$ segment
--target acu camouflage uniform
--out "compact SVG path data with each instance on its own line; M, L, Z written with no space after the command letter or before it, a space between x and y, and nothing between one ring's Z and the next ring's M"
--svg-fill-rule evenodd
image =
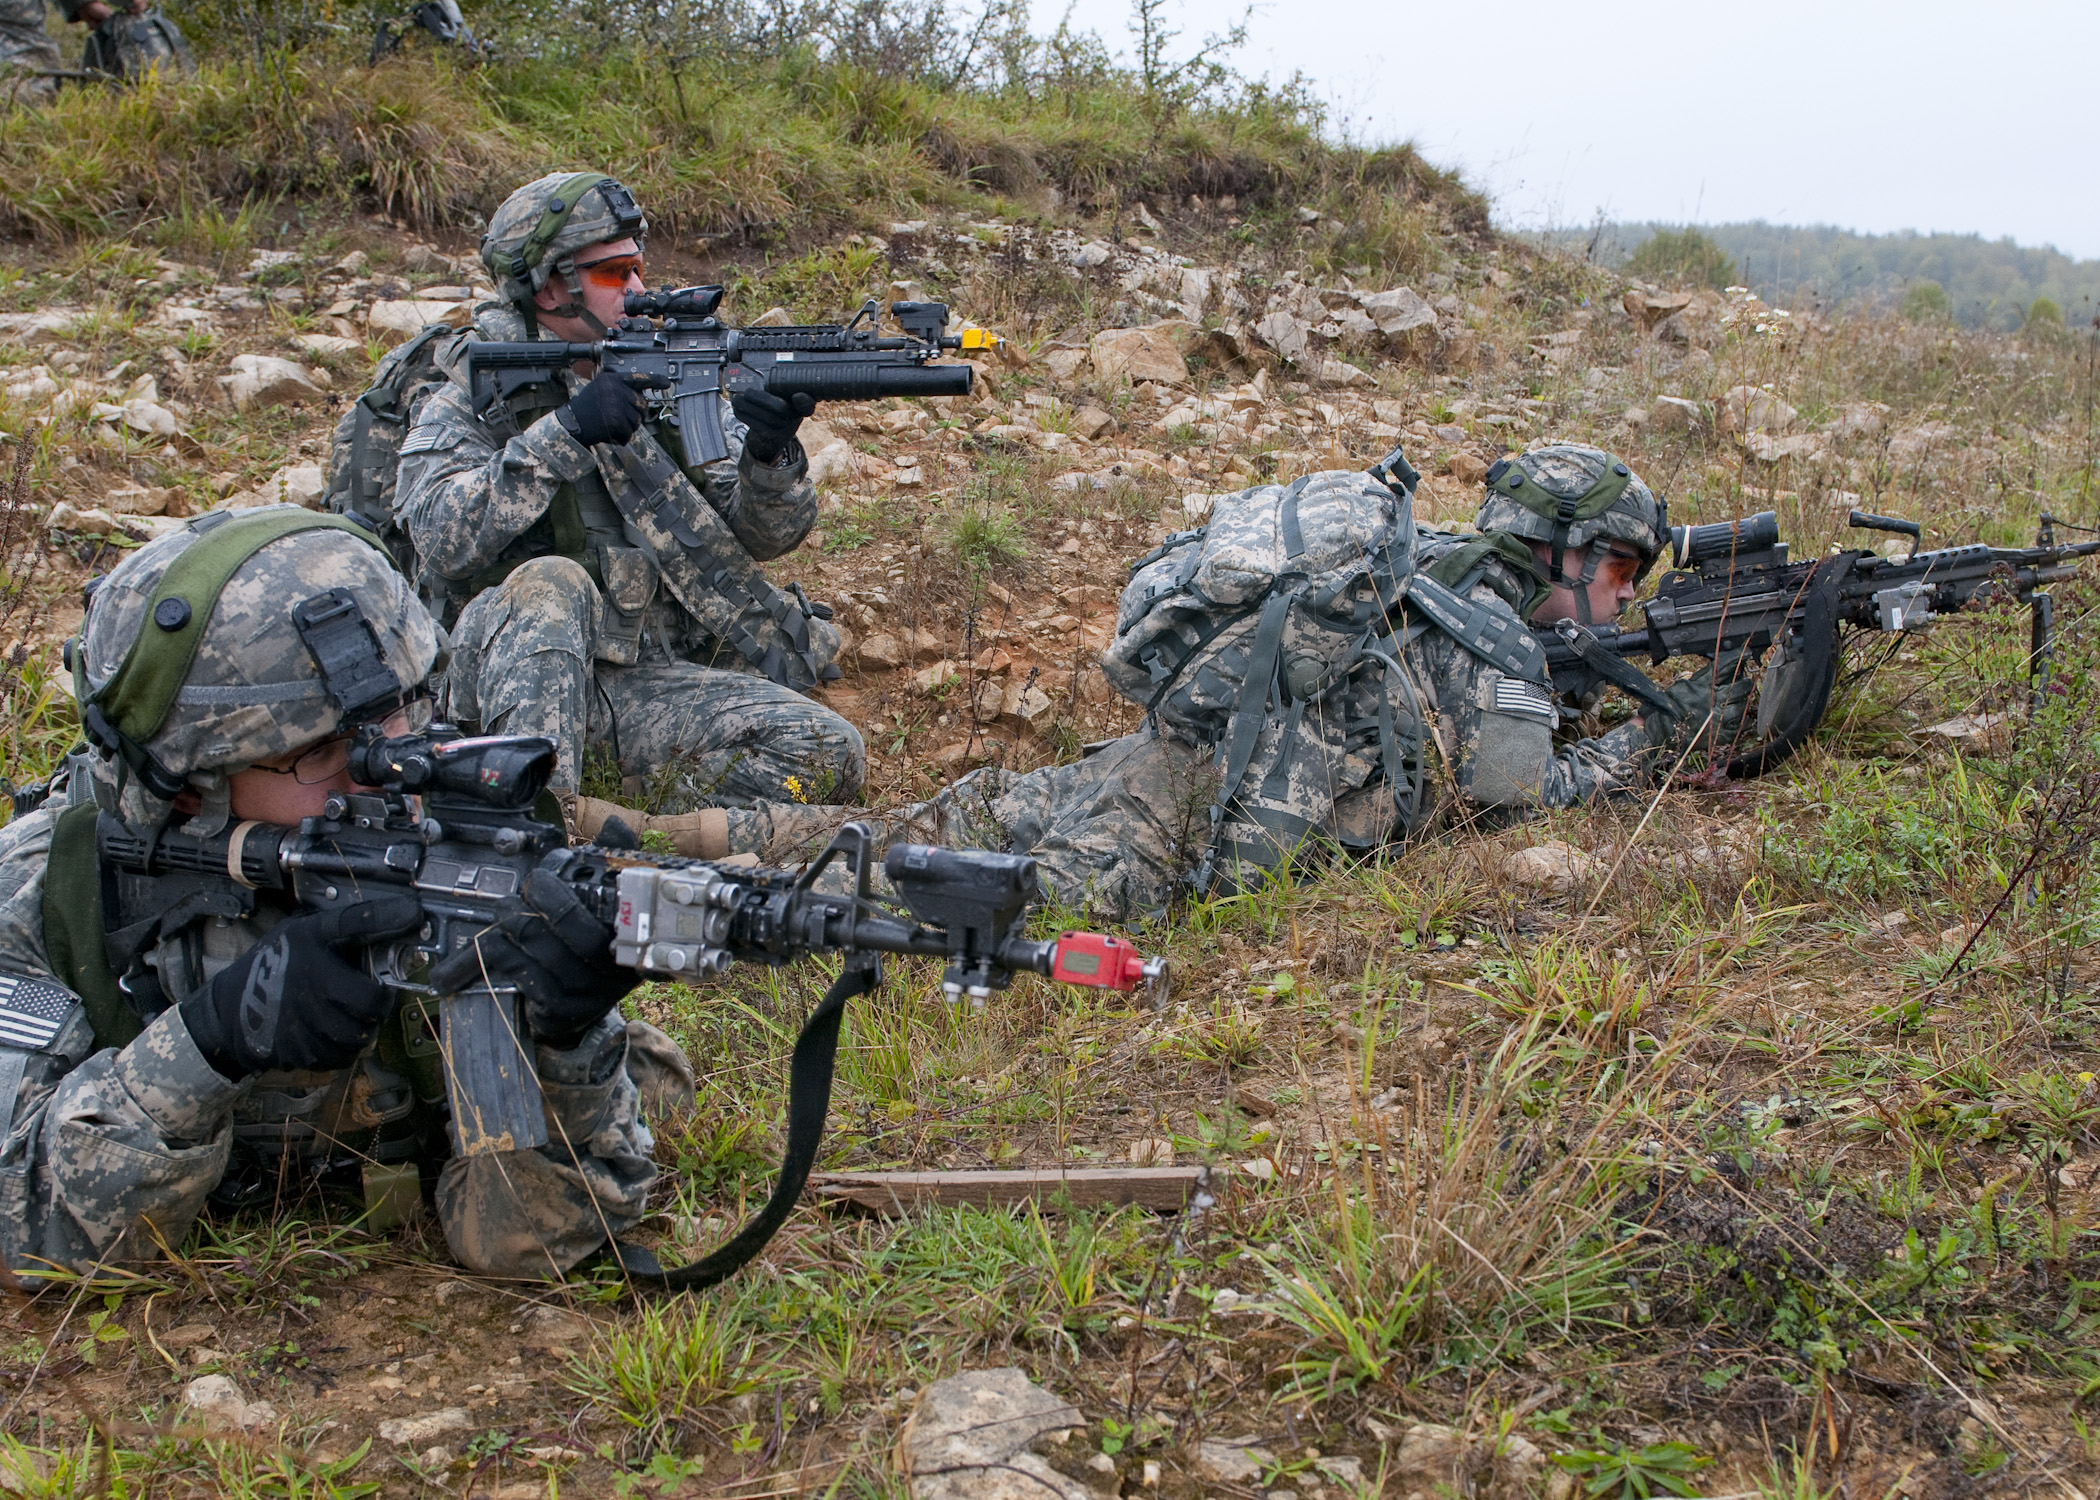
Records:
M454 659L445 683L445 716L492 733L545 733L559 746L556 786L576 789L586 745L608 747L631 786L647 780L658 803L742 806L766 798L854 796L865 772L865 747L849 722L797 692L836 677L837 633L823 607L768 583L759 564L793 550L813 526L817 504L799 442L769 466L744 453L745 426L721 403L729 456L695 471L680 468L678 435L650 421L627 443L584 447L553 414L584 382L569 371L493 410L476 412L463 361L466 339L521 341L537 336L520 311L492 304L478 311L473 329L438 357L450 380L423 400L402 448L394 510L453 634ZM572 179L554 176L520 190L498 213L484 247L514 233L520 204L537 214L540 189ZM523 307L532 283L509 278L504 284Z
M1556 746L1560 717L1549 691L1493 667L1442 629L1394 632L1402 674L1371 674L1263 723L1241 782L1246 794L1296 811L1313 838L1363 850L1418 833L1447 819L1569 806L1639 787L1646 779L1653 735L1639 723ZM1140 728L1072 764L1019 773L989 766L889 820L889 836L1026 853L1037 859L1043 884L1057 899L1110 923L1155 911L1187 885L1211 842L1210 805L1219 792L1223 744L1194 742L1155 714ZM1544 599L1544 585L1521 542L1421 532L1414 543L1415 562L1491 619L1522 629L1522 611ZM730 844L777 860L805 852L853 811L766 805L729 813ZM1427 796L1417 803L1394 779L1379 744L1381 713L1404 718L1422 713ZM1359 472L1332 472L1304 480L1307 504L1377 484ZM1296 850L1262 850L1251 843L1241 851L1245 864L1271 869ZM1256 491L1218 500L1216 515Z
M10 103L46 104L55 96L57 79L46 76L34 76L65 68L58 45L45 29L46 0L0 0L0 67Z
M75 972L58 960L45 896L54 835L65 812L85 804L143 833L182 821L171 802L155 796L113 756L92 750L75 755L50 803L0 829L0 988L17 996L0 1003L0 1096L12 1105L0 1161L0 1252L15 1271L142 1262L180 1244L206 1201L295 1195L306 1170L361 1160L437 1162L444 1134L426 1122L443 1080L417 1078L405 1041L419 1014L405 1005L359 1064L336 1073L269 1071L231 1082L205 1062L177 1009L289 914L276 892L252 891L245 913L152 921L124 982L134 1013L90 1019ZM348 589L375 630L398 681L419 684L438 657L440 636L399 575L366 543L331 531L302 531L265 545L224 588L164 731L144 747L203 803L185 830L213 834L226 827L229 773L328 737L340 722L305 645L287 621L292 604L330 588ZM562 1271L639 1219L656 1174L641 1101L690 1099L691 1068L668 1037L613 1010L573 1049L536 1051L554 1144L538 1151L446 1160L436 1176L436 1205L450 1247L463 1264L482 1273L542 1277ZM140 548L98 588L79 643L89 693L97 693L125 658L164 570L198 535L191 527ZM127 911L121 896L109 930L167 913Z

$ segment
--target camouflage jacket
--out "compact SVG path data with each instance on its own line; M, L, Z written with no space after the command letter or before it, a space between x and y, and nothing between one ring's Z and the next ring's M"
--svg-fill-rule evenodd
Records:
M13 1114L0 1154L0 1252L14 1270L138 1263L178 1246L235 1156L238 1140L363 1127L386 1112L385 1072L370 1058L341 1074L269 1073L231 1083L207 1064L172 1004L124 1047L98 1049L83 1006L75 1003L36 1051L0 1042L0 1076ZM657 1080L651 1066L683 1067L674 1046L651 1028L630 1028L616 1010L571 1051L539 1048L537 1061L556 1143L539 1152L448 1160L438 1181L438 1208L448 1241L463 1264L484 1273L532 1277L559 1273L638 1219L656 1174L637 1098ZM44 878L56 810L48 807L0 828L0 974L52 979L42 920ZM280 914L261 909L249 922L193 924L148 955L172 1001L178 1002L253 944Z
M465 382L464 345L468 339L523 340L524 326L516 312L491 305L438 358L452 379L422 402L402 449L395 509L426 576L445 581L447 625L468 598L529 557L564 551L584 561L612 606L628 616L645 615L643 660L708 660L753 598L776 598L758 565L795 549L812 526L818 509L805 458L795 445L777 466L760 465L743 450L744 428L723 401L722 421L730 456L689 472L676 463L677 436L647 423L629 444L585 448L561 425L553 410L584 382L562 371L537 400L478 417ZM561 535L559 520L579 504L589 536Z

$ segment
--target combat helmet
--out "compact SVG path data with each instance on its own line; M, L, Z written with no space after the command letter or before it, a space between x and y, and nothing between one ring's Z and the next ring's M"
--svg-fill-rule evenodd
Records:
M574 253L588 246L628 238L645 244L648 224L629 189L604 173L552 173L514 191L495 212L481 241L481 257L502 295L532 318L534 294L558 273L567 289L570 301L550 311L554 315L595 321L584 306L581 278L574 265Z
M1667 508L1623 460L1595 447L1557 442L1497 461L1486 473L1487 494L1475 521L1479 531L1501 531L1550 544L1549 580L1582 592L1595 578L1603 560L1602 549L1592 549L1579 575L1570 577L1564 570L1565 554L1603 538L1619 539L1637 548L1643 557L1642 577L1669 543Z
M155 821L186 787L202 794L207 814L224 809L228 774L312 744L351 724L385 718L408 702L440 659L442 641L437 628L387 554L355 521L284 505L210 514L137 550L93 588L80 635L67 642L65 653L98 781L121 800L109 809L130 822Z

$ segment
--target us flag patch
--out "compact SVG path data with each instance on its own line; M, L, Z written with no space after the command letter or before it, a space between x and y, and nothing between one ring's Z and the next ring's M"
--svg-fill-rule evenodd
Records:
M1521 679L1502 677L1495 682L1493 706L1497 712L1531 716L1557 723L1558 715L1550 700L1542 689Z
M0 1045L35 1051L49 1044L58 1034L79 1001L66 989L49 979L0 973Z

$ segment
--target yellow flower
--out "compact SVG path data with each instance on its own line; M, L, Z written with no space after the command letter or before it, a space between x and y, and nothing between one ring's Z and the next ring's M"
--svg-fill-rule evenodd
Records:
M783 781L783 785L795 803L807 803L807 796L804 787L799 778L793 775L787 775Z

